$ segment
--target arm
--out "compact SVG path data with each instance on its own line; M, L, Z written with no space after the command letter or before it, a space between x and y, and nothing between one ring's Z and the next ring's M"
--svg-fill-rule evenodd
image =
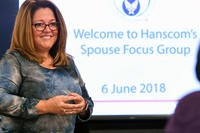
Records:
M94 104L92 99L89 95L87 90L85 86L85 84L82 79L80 74L71 56L69 59L72 73L72 77L73 75L76 79L77 77L81 88L82 93L82 97L85 99L86 105L85 103L86 107L85 105L86 108L80 113L79 114L78 116L79 120L83 120L81 121L87 120L91 117L93 110Z
M82 91L82 95L86 102L86 105L84 110L79 115L79 119L82 120L87 120L91 117L93 110L94 104L85 87L85 85L81 87Z
M37 112L34 106L39 102L39 99L29 98L21 97L19 94L20 90L20 86L22 82L23 79L21 73L20 67L21 67L19 62L16 56L9 54L7 54L3 56L0 62L0 113L6 115L18 117L29 118L37 116Z

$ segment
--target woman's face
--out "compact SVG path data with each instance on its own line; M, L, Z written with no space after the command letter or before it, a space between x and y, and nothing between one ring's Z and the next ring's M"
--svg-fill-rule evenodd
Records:
M56 41L57 40L58 32L58 28L55 22L56 22L55 16L50 8L40 8L34 13L32 21L33 32L33 36L35 47L36 45L37 52L41 53L42 52L49 52L49 51Z

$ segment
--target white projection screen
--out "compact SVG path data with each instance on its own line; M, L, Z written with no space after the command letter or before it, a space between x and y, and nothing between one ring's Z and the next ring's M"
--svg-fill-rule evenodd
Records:
M110 116L168 116L173 113L178 100L185 95L198 89L199 84L196 78L195 71L196 57L199 43L200 19L200 1L196 0L84 0L80 1L74 0L52 0L59 8L65 20L68 32L66 52L72 55L84 81L89 93L94 101L94 110L93 117ZM23 1L19 0L19 7Z

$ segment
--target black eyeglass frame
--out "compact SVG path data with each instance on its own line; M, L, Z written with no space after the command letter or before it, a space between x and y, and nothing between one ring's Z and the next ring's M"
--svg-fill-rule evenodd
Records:
M37 22L32 24L35 28L37 31L43 31L46 29L47 25L51 31L54 31L58 29L59 27L59 22L52 22L47 24L42 22Z

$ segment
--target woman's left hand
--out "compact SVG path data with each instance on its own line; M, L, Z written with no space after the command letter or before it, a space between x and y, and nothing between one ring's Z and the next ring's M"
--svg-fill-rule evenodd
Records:
M73 100L75 104L74 104L72 109L70 110L73 111L74 113L78 113L76 114L84 112L85 108L87 105L87 104L84 98L80 95L76 93L71 93L67 95L69 96L73 96L74 97ZM67 114L67 110L65 113Z

